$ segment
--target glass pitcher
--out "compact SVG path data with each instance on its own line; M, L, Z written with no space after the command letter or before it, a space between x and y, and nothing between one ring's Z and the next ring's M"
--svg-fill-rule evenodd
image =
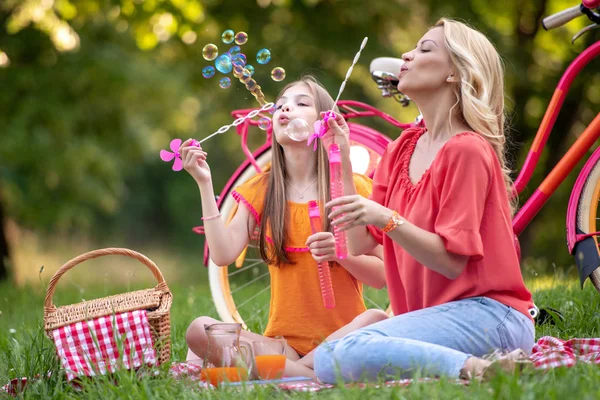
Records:
M217 324L205 325L205 329L208 340L208 345L206 357L204 358L203 367L201 374L201 378L215 386L224 381L236 382L241 380L254 379L258 378L255 368L254 357L252 347L248 342L240 341L241 324L237 323L215 323Z

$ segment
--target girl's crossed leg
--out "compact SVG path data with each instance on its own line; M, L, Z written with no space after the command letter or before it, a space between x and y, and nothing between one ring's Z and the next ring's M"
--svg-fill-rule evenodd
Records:
M186 362L201 364L206 355L208 340L204 326L222 322L210 317L203 316L195 319L190 325L186 333L186 341L189 347ZM285 354L287 358L284 374L286 376L307 376L315 378L313 367L314 354L316 349L303 356L299 355L294 348L286 344ZM374 309L370 309L365 311L356 317L348 324L328 336L326 340L328 342L341 338L354 331L388 318L388 315L383 311ZM267 341L272 340L268 337L244 330L240 333L241 339L249 342L258 341Z

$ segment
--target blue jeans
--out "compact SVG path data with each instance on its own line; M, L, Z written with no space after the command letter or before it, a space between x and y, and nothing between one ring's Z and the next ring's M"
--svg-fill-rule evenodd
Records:
M520 348L529 354L534 344L534 326L532 321L525 315L495 300L484 297L475 297L451 302L432 307L396 316L353 332L341 339L321 344L316 350L314 358L314 370L319 380L324 383L335 383L340 376L346 382L367 379L409 377L417 370L427 376L443 376L458 378L465 361L472 356L482 356L490 353L497 349L508 351Z

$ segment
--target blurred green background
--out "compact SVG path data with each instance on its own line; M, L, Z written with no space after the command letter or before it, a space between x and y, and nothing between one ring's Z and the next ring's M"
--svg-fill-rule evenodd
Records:
M334 96L364 36L370 39L342 97L366 102L406 122L418 115L413 105L405 109L391 99L383 99L369 75L369 61L378 56L398 56L410 49L439 17L447 16L466 21L489 36L505 60L507 96L510 117L511 157L515 170L520 167L554 89L568 63L588 45L600 39L599 29L570 44L571 37L587 23L584 17L550 33L541 29L540 18L576 3L562 0L506 0L501 2L480 0L417 1L341 0L1 0L0 5L0 195L0 277L22 283L37 279L44 265L44 280L67 260L83 252L104 246L127 247L143 252L158 263L170 280L202 279L203 239L190 230L201 222L198 189L186 172L175 173L157 157L173 138L201 138L232 121L231 110L258 106L248 91L233 79L230 89L219 88L219 73L211 79L202 78L202 68L210 64L202 58L202 46L214 42L222 53L232 46L221 42L221 33L227 29L247 32L249 39L242 47L268 100L272 100L284 85L302 74L313 73ZM521 237L526 277L559 269L573 274L572 260L565 245L565 218L567 201L577 173L572 174ZM566 100L535 175L522 199L526 198L600 109L600 60L593 61L576 80ZM233 130L206 143L217 194L243 159L238 137ZM259 48L270 48L273 60L267 65L256 64L254 56ZM269 71L278 65L288 72L284 82L273 82ZM250 140L256 147L264 138L264 132L255 129ZM384 134L396 139L400 131L378 125Z

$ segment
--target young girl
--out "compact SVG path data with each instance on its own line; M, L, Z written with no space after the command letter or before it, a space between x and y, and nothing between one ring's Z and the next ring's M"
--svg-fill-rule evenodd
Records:
M386 313L376 310L366 311L362 296L362 283L379 288L385 285L381 248L376 248L364 255L338 260L335 256L334 240L327 218L323 217L325 232L311 234L307 201L316 200L323 206L329 198L329 181L326 149L332 141L323 142L316 152L304 142L291 140L284 132L289 122L296 118L304 119L311 127L322 112L332 109L333 100L322 86L312 77L305 77L298 81L287 85L277 99L273 122L272 164L270 171L259 174L234 190L233 195L240 205L230 224L226 225L221 218L215 200L206 153L199 147L191 146L191 139L183 143L181 153L184 167L196 181L200 190L205 231L212 260L219 265L230 265L247 245L256 226L260 227L259 246L261 257L267 262L271 276L271 298L269 318L264 336L245 331L241 334L246 340L268 341L270 337L283 336L288 342L286 375L302 374L312 376L312 351L324 338L336 339L353 330L385 318ZM203 325L219 322L209 317L200 317L192 322L186 333L186 340L189 347L188 359L204 359L207 341ZM324 309L319 283L317 263L330 260L332 281L336 298L336 308ZM370 179L356 173L351 183L359 195L368 196L371 190Z
M325 382L335 382L338 371L345 380L377 377L381 372L392 377L421 367L425 374L467 378L480 377L490 370L490 361L478 358L497 349L511 354L497 363L501 366L512 367L511 359L525 360L534 343L534 324L527 309L533 307L532 298L523 281L514 243L509 195L511 187L504 155L504 99L502 63L494 47L484 35L459 22L442 19L423 36L415 48L401 56L405 62L399 72L398 90L411 97L423 114L426 127L406 130L395 142L389 145L375 172L372 199L349 195L330 202L327 207L339 206L329 217L348 230L349 250L352 254L361 254L383 243L388 291L395 317L354 332L340 340L325 344L316 351L315 370L319 379ZM331 131L339 142L348 165L347 142L339 127L346 123L339 117L330 121Z

